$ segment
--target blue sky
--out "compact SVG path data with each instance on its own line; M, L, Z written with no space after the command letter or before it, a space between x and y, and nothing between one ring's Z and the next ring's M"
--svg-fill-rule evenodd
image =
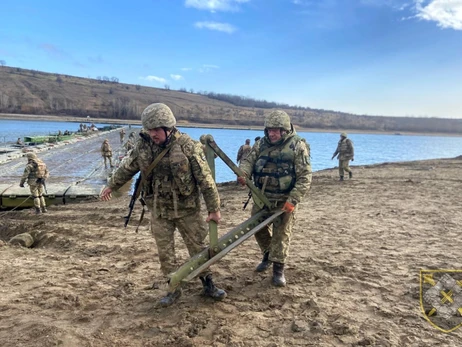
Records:
M99 76L117 77L122 82L163 88L167 84L171 88L234 94L295 105L360 114L376 115L462 118L462 0L193 0L71 1L53 0L3 0L0 9L0 60L11 66L92 78Z

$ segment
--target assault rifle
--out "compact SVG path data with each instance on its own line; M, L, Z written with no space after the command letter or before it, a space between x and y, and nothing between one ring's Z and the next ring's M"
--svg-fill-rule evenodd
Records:
M140 172L140 174L135 182L134 191L134 192L130 201L129 206L129 210L128 215L124 217L125 220L124 227L128 227L127 226L129 222L137 199L140 194L141 188L141 184L142 178ZM144 206L143 209L144 211Z

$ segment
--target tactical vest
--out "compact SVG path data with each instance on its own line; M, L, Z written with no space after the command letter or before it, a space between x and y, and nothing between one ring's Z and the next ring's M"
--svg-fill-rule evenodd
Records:
M303 140L300 136L294 135L281 144L273 147L266 141L261 144L259 157L255 163L253 172L255 184L258 188L262 189L265 186L264 192L279 194L285 194L291 191L294 186L296 180L294 160L295 160L295 151L296 143Z
M189 160L183 150L182 146L186 144L190 140L189 136L183 134L179 137L170 145L171 147L168 153L160 162L157 168L153 171L152 180L152 184L154 199L154 209L156 209L157 201L159 196L170 198L173 202L175 217L177 214L177 207L179 196L187 197L192 194L196 187L196 183L192 173Z
M35 174L36 178L46 178L46 165L43 161L39 160L32 160L32 164L35 169Z

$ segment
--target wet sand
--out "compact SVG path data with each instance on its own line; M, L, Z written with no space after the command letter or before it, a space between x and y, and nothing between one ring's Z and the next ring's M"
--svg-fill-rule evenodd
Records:
M37 217L29 210L1 213L0 239L4 241L21 232L35 230L45 235L33 249L27 249L2 242L0 248L0 341L2 346L218 346L460 346L462 328L447 335L431 326L420 311L419 269L462 269L459 241L462 223L462 211L460 202L462 159L444 159L354 167L354 178L341 183L337 181L337 171L333 169L315 173L312 188L298 211L286 273L288 284L286 288L274 288L270 282L270 272L262 274L253 271L261 257L253 237L234 250L213 267L215 282L228 291L228 297L222 302L214 302L200 295L201 287L199 279L189 283L178 303L168 308L159 307L157 301L165 293L166 283L160 272L155 243L150 234L148 216L143 222L138 234L134 232L141 209L138 204L128 229L123 228L129 197L125 195L108 202L90 201L72 205L51 206L48 214ZM241 211L248 192L230 183L219 186L223 204L220 235L247 218L251 210ZM187 260L186 250L179 237L177 244L180 261Z

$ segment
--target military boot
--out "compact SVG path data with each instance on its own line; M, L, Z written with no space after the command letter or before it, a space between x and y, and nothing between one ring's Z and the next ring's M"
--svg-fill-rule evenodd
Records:
M41 209L42 213L47 213L48 211L46 207L42 207Z
M36 207L35 210L35 214L38 214L36 215L41 214L41 209L38 207Z
M275 262L273 264L273 274L272 281L273 285L278 287L282 287L286 286L286 280L284 274L284 264Z
M353 175L353 174L350 170L349 175L349 179L352 179Z
M269 259L269 251L266 251L263 256L261 263L257 266L255 271L258 272L263 272L267 270L269 268L272 263Z
M226 291L222 289L216 287L213 282L211 273L204 278L205 277L200 277L200 279L203 285L204 290L202 295L207 296L212 298L215 300L219 301L224 299L227 295Z
M344 181L344 176L340 176L339 182L340 181Z
M182 290L181 288L177 288L172 292L167 293L167 295L161 298L159 302L160 305L164 307L170 306L171 305L180 298L182 294Z

